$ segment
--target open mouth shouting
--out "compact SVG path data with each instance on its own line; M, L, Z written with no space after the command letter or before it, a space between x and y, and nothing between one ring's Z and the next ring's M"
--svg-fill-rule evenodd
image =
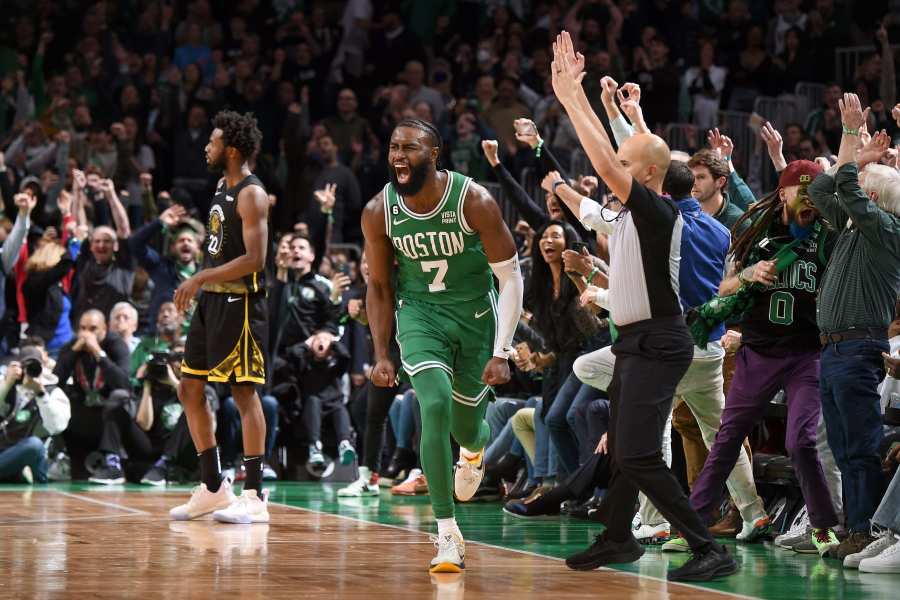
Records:
M409 164L404 162L395 162L393 165L395 172L397 182L401 184L406 184L410 182L411 176L411 170Z

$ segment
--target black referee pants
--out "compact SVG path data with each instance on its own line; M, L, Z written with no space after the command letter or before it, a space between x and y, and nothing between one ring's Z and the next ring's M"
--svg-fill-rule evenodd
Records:
M649 319L619 328L619 336L612 348L616 361L612 380L608 390L611 402L608 442L611 453L611 471L609 488L601 507L601 521L606 524L609 537L615 541L625 541L632 535L631 528L639 492L645 493L673 527L683 535L693 551L702 549L714 541L699 516L690 506L689 501L676 477L666 465L661 451L663 430L671 409L676 386L688 369L693 357L693 343L683 319L679 317Z

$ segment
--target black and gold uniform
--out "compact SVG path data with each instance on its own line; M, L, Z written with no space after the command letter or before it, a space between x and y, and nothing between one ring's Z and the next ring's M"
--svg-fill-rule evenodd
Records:
M198 297L198 304L191 321L186 343L182 372L186 376L217 382L236 384L264 384L266 380L264 350L267 346L268 320L264 275L263 270L233 281L204 285ZM260 180L252 173L232 188L227 188L224 178L219 184L210 209L207 226L204 268L218 267L245 254L242 221L237 209L237 196L247 186L254 185L264 189Z

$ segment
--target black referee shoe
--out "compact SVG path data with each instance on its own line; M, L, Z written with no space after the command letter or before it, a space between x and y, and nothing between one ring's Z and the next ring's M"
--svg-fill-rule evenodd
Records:
M725 547L719 544L712 544L708 549L697 553L693 553L691 558L682 566L668 572L667 577L669 581L708 581L734 574L738 569L737 564L728 553Z
M589 548L566 559L567 566L574 570L592 570L608 564L621 564L635 562L644 554L644 549L630 534L628 540L621 542L616 542L608 538L607 533L605 532L596 536L594 543Z

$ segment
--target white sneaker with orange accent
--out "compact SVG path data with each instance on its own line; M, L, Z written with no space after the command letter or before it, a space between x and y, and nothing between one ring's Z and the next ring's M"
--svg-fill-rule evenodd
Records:
M430 573L461 573L465 568L465 544L462 538L453 533L447 533L434 538L432 538L437 549L437 553L430 565Z
M462 502L470 500L475 494L479 487L484 475L484 471L483 450L474 453L461 447L459 461L457 462L454 479L454 490L456 498Z
M399 484L391 488L391 495L411 496L423 494L428 494L428 486L426 477L420 469L412 469L406 480Z
M191 520L228 507L236 500L232 488L232 481L225 477L216 493L211 493L203 482L192 490L191 497L187 503L172 508L169 513L172 519L180 521Z

